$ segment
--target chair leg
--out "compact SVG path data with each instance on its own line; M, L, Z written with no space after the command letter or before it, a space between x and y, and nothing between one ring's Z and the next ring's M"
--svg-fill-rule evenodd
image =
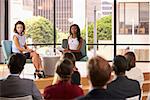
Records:
M27 62L24 66L24 69L23 69L21 74L22 78L28 78L30 76L27 76L31 74L29 72L28 74L27 68L29 71L28 67L30 67Z
M22 74L24 79L24 74L25 74L23 69Z
M3 68L2 77L4 74L4 65Z

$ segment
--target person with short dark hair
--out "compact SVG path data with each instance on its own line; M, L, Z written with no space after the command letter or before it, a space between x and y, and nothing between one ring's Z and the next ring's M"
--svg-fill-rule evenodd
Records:
M112 69L108 62L103 58L99 56L94 56L96 57L91 58L88 63L87 68L88 66L88 76L92 85L92 90L85 96L77 98L79 100L117 100L117 98L115 98L106 91L107 89L107 85L110 80L111 76Z
M136 66L136 57L134 53L135 52L130 52L132 51L125 53L125 55L124 55L127 61L127 69L126 73L127 77L133 79L137 80L140 84L141 89L144 81L144 77L142 71L138 68Z
M126 99L127 98L138 96L139 100L140 100L141 95L141 91L140 86L138 81L130 79L126 76L125 77L125 72L127 68L127 62L125 57L121 55L118 55L114 57L113 62L113 68L115 72L115 73L117 76L117 78L110 83L108 85L107 91L112 95L118 98Z
M47 86L44 90L44 99L47 100L53 99L56 100L61 100L72 99L83 95L83 90L77 85L71 83L71 75L73 71L73 66L74 66L72 62L73 61L71 61L68 59L64 59L66 58L59 60L56 65L57 67L56 72L59 76L60 77L60 81L57 83L53 85Z
M10 75L5 79L0 80L0 97L8 97L12 98L17 97L21 97L25 96L32 95L33 99L34 100L42 100L42 97L39 91L33 81L33 80L21 78L19 76L24 68L24 66L26 62L26 57L20 53L15 53L17 54L12 54L10 58L8 63L8 67L10 72Z

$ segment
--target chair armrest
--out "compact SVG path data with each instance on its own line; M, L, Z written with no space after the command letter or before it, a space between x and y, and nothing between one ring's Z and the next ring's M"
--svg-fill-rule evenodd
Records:
M86 57L85 55L84 57L79 60L82 61L87 61L88 59L87 55Z

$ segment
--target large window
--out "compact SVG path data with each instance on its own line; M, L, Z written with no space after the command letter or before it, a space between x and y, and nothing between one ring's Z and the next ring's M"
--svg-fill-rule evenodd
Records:
M114 56L115 46L117 47L117 54L123 54L127 47L137 53L138 59L140 61L150 61L149 57L142 56L142 54L149 55L150 53L149 47L146 47L150 41L149 36L149 32L150 28L149 24L150 16L150 2L138 1L140 2L135 2L128 1L124 2L121 0L117 0L117 15L112 16L114 12L112 10L114 6L114 0L108 0L8 0L9 16L8 23L9 21L9 38L11 41L14 25L19 19L25 22L26 26L27 43L32 48L37 50L41 54L48 55L52 52L56 50L58 46L61 46L62 40L68 38L69 34L69 29L71 24L75 23L79 25L81 32L81 36L86 40L87 46L87 56L92 57L95 52L99 55L102 56L108 60L112 60ZM4 9L0 9L0 32L3 33L5 28L3 23L5 22L3 17L4 13ZM116 17L117 19L116 23L117 29L117 33L114 37L113 31L112 33L113 19ZM96 33L94 36L94 22L96 21ZM4 34L0 34L0 38L4 37ZM6 1L4 0L0 0L0 3ZM4 6L4 2L0 7L2 8ZM140 49L142 45L144 48ZM54 1L56 2L54 7ZM95 16L96 20L93 20ZM55 30L54 28L55 25Z
M119 34L141 34L139 35L145 34L149 34L149 23L148 25L149 21L149 4L148 2L142 3L144 2L138 2L134 3L132 2L128 3L130 2L123 3L125 2L120 2L118 8L119 8L118 12L119 10L118 14L119 12Z
M124 15L125 17L125 11L124 13L125 9L124 11L125 7L125 4L123 3L119 3L119 7L118 5L119 9L119 33L122 34L126 34L128 32L126 28L125 27L125 20Z
M139 8L139 25L137 30L137 34L149 34L149 13L150 15L149 10L149 3L140 3L139 6L140 10Z
M150 12L149 7L150 7L149 2L119 2L118 0L118 17L117 21L118 25L117 32L117 54L123 54L127 51L133 51L135 52L137 57L137 61L148 61L150 60L149 57L150 53L149 46L149 22L150 18L149 16Z
M88 51L88 55L90 58L92 54L93 56L93 51L102 56L104 52L105 54L106 48L110 48L109 49L108 51L111 56L107 55L105 57L111 60L113 56L112 52L113 52L112 46L104 46L100 44L102 43L106 44L108 43L112 43L112 3L114 3L110 0L13 0L9 0L10 16L10 26L9 39L11 39L13 31L14 25L16 21L21 20L25 22L26 26L27 43L32 45L31 46L31 47L37 50L41 54L45 54L47 55L56 48L62 43L62 39L68 38L69 34L69 29L71 25L71 24L75 23L79 25L81 31L81 35L86 41L89 46L87 45ZM93 28L94 22L94 10L96 11L95 18L96 16L97 29L97 37L94 36L94 26ZM55 23L55 34L54 31L54 21ZM92 41L97 40L96 43ZM54 12L55 14L55 21L54 18ZM54 1L55 1L55 7L54 5ZM32 44L37 44L33 46ZM94 47L96 47L95 51ZM104 51L101 49L105 49ZM55 44L56 46L53 45Z

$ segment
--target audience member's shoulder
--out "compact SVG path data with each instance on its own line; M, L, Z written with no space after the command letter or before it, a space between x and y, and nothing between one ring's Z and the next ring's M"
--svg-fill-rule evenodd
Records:
M97 98L90 98L86 96L81 96L75 99L76 100L124 100L126 99L114 98L101 98L101 99L99 98L95 99Z
M78 97L74 100L88 100L90 99L85 96L81 96L79 97Z
M73 73L78 74L80 74L79 71L73 71Z
M127 78L130 82L139 83L137 80L133 79L127 77Z
M125 72L129 73L128 72L138 73L142 73L142 70L137 67L135 67L133 68L130 70Z
M133 79L128 78L128 79L131 83L135 83L134 84L139 86L140 85L138 81Z
M34 82L32 79L22 78L20 79L23 81Z
M71 87L77 88L81 88L80 89L82 88L78 86L80 85L75 84L71 84Z
M0 78L0 82L2 82L6 80L6 78L2 78L1 80Z
M55 90L57 88L57 84L53 84L55 85L50 85L45 87L45 90Z
M117 78L113 80L109 83L108 82L108 86L111 85L118 83L119 79L118 81L118 78Z
M112 85L118 86L115 84L119 84L117 83L122 84L122 82L124 82L130 84L134 84L138 86L139 86L139 82L137 80L131 79L126 76L124 77L120 77L122 78L118 77L110 83L109 82L108 87Z

